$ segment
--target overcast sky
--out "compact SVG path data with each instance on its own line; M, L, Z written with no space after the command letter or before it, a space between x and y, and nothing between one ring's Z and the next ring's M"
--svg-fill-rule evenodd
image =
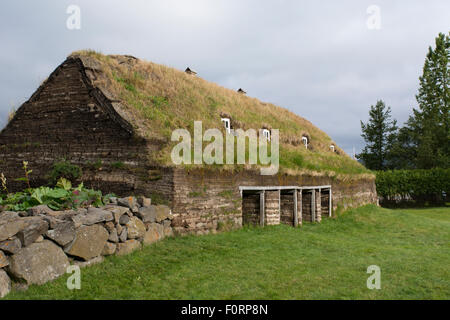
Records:
M18 107L29 98L39 85L72 51L89 48L107 54L127 54L180 69L190 66L197 71L202 78L232 89L244 88L250 96L285 107L309 120L326 132L350 155L354 145L357 152L364 146L360 134L360 120L367 121L369 106L381 98L392 108L394 117L402 124L416 105L415 98L427 48L432 45L438 33L450 31L450 0L410 1L287 1L236 0L84 1L16 1L2 2L0 17L0 128L6 123L7 115L12 106ZM67 29L67 8L71 5L78 5L81 11L81 29ZM374 11L366 12L372 4L380 8L380 21ZM373 29L379 20L380 29Z

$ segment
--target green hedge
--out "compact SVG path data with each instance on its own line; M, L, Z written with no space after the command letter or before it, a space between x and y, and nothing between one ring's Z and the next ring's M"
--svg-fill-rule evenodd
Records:
M376 175L376 184L378 195L388 201L393 200L397 201L406 200L413 200L419 202L425 201L438 202L445 202L446 200L443 196L445 193L447 200L450 189L450 169L443 169L438 168L427 170L407 170L379 171Z

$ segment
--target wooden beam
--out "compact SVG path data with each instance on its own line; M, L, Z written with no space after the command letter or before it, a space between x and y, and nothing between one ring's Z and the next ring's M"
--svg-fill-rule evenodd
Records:
M329 217L332 217L332 190L330 187L329 194Z
M315 222L316 218L315 216L316 212L315 194L315 193L314 189L312 192L311 201L311 212L312 222Z
M265 191L262 191L260 194L260 225L263 226L264 226L265 212Z
M245 191L250 191L275 190L286 190L293 189L291 190L297 189L295 190L307 189L305 190L314 189L320 189L318 188L325 189L332 187L328 185L324 186L240 186L239 189Z
M279 219L279 223L281 223L281 190L277 190L280 192L278 192L279 208L278 214L280 221Z
M302 194L302 190L299 190L300 204L300 216L302 223L303 221L302 211L303 203Z
M298 220L297 203L297 191L295 190L293 195L294 207L294 214L293 212L294 220L294 227L297 227L298 225Z

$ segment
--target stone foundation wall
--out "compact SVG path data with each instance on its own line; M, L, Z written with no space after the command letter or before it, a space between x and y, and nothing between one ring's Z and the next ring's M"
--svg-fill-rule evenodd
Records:
M170 205L173 200L174 191L173 170L169 168L141 167L143 168L133 168L111 169L93 170L85 171L81 180L84 182L85 186L98 190L102 190L103 194L112 193L121 196L131 195L138 196L144 196L152 198L154 203Z
M104 256L115 255L124 255L140 248L144 245L148 245L167 237L173 236L173 231L171 225L173 217L170 208L164 205L152 206L150 198L144 198L126 197L128 198L112 199L112 203L100 208L92 207L66 211L54 211L45 206L34 207L25 212L0 212L0 297L6 295L11 289L11 279L17 286L26 287L31 284L42 284L55 279L65 273L70 265L77 265L81 267L101 262Z
M231 228L241 227L243 222L242 211L242 199L238 186L311 186L332 185L333 198L332 205L334 211L338 208L356 207L371 203L376 205L377 197L374 180L371 179L347 182L324 177L317 177L305 175L295 176L280 174L273 176L261 176L258 170L243 170L238 172L222 171L218 169L193 169L185 170L176 168L173 172L173 197L171 203L174 216L174 230L181 234L190 233L205 234ZM299 204L302 206L303 216L298 218L304 221L311 221L311 193L303 192L302 197L298 197ZM259 224L259 211L258 218L251 218ZM318 216L322 215L321 209Z
M374 180L364 180L356 182L351 182L333 183L332 196L332 201L333 213L339 207L343 209L354 208L362 206L368 204L378 204L378 199Z
M175 217L173 223L174 229L178 234L192 233L203 234L242 227L242 201L237 182L237 177L232 175L222 174L220 171L196 170L189 171L180 169L175 169L173 173L173 181L174 185L173 196L173 200L171 204L172 211Z
M105 193L113 192L120 196L131 194L137 196L141 195L154 198L160 204L169 205L172 209L174 217L173 225L176 232L180 234L192 233L203 234L241 227L243 223L242 208L242 200L238 186L309 186L332 185L332 201L333 213L338 208L356 207L370 203L377 204L377 198L374 181L370 179L353 182L344 182L321 177L277 175L273 176L260 176L259 171L245 170L238 172L222 171L218 169L193 169L145 167L112 169L105 167L100 170L84 170L83 180L86 186L101 190ZM298 204L302 209L302 214L299 218L299 222L311 221L311 193L304 191L302 197L298 196ZM286 202L290 196L283 195L281 221L292 223L290 208L293 204ZM316 196L319 205L324 207L316 213L316 220L321 216L328 216L328 203L323 198L321 203ZM255 212L255 216L250 218L249 223L259 224L259 213ZM259 210L259 204L255 204L254 210Z

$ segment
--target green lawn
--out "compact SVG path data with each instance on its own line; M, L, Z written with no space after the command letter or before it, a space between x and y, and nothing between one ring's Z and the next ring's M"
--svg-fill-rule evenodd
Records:
M128 256L107 258L103 264L82 269L82 290L69 291L65 285L68 275L42 286L31 286L27 292L12 292L7 299L450 299L450 208L391 210L368 206L345 213L337 219L327 219L320 224L308 224L299 229L286 226L259 228L245 228L237 231L200 237L190 236L165 240ZM368 265L378 265L381 269L381 290L369 290L366 286Z

